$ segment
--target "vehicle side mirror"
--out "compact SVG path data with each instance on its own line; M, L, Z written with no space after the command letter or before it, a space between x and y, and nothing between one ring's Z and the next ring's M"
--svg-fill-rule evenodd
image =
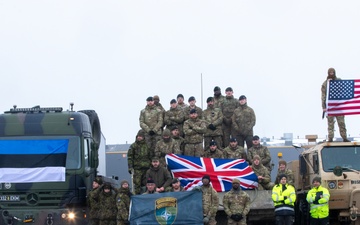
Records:
M341 176L343 172L342 167L338 166L336 166L335 168L334 166L333 172L335 176Z

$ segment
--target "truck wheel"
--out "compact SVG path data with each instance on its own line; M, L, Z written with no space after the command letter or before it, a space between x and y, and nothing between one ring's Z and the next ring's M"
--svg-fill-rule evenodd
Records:
M101 137L101 131L100 122L99 118L97 114L94 110L81 110L77 112L80 112L86 114L88 117L90 122L92 133L92 134L94 141L97 145L98 146L100 145Z

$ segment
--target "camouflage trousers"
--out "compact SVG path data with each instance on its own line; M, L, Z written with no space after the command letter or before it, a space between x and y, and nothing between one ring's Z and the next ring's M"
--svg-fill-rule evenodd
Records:
M226 224L231 225L247 225L246 220L246 218L241 219L243 220L237 221L233 220L230 218L228 218L228 223Z
M189 156L193 156L200 157L204 155L203 143L189 144L187 144L189 143L185 144L184 153L184 155Z
M134 187L135 191L135 194L141 194L141 187L144 185L146 177L145 179L145 177L147 169L134 169L133 180Z
M213 139L217 144L217 148L220 149L222 149L223 143L222 136L205 136L204 139L204 147L205 145L204 149L206 150L209 149L210 143Z
M235 137L236 139L236 134L234 129L233 129L231 125L224 125L223 123L222 127L223 131L223 144L222 148L226 148L225 147L229 146L230 140L230 138Z
M89 225L100 225L100 220L98 219L90 219L89 221Z
M347 137L347 131L346 129L344 116L336 116L336 121L337 121L340 133L340 136L344 139L348 138ZM334 131L335 117L333 116L327 116L328 124L328 138L330 139L334 138Z
M155 156L155 151L156 143L161 140L161 136L156 134L154 135L145 134L145 141L149 147L150 153L151 158Z
M126 225L124 220L117 220L117 225Z
M244 147L246 142L247 149L251 148L253 144L252 145L252 141L253 135L252 134L250 135L238 134L234 137L237 139L238 145Z
M105 220L100 220L100 225L116 225L117 223L115 219L114 220L108 219L103 219Z

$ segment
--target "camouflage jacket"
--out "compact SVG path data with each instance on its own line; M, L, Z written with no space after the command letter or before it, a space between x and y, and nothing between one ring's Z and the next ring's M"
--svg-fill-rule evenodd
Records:
M163 188L165 189L170 185L172 181L172 178L169 171L164 167L160 165L157 169L152 166L147 170L146 175L146 180L150 179L151 177L154 181L157 188L165 187Z
M203 141L203 136L207 129L207 122L201 119L197 118L195 119L189 119L184 122L183 131L184 129L185 139L185 143L195 144L204 142Z
M232 189L226 193L225 194L223 200L223 204L225 213L229 216L233 214L240 214L245 218L248 213L249 213L250 209L250 198L248 194L240 189L236 190Z
M128 168L131 169L147 169L151 166L151 162L150 150L144 139L141 141L135 141L130 147L128 151L127 158L128 156Z
M261 176L265 178L264 179L258 180L258 183L262 185L266 185L266 184L270 183L271 179L269 170L264 166L261 163L257 166L253 164L251 166L252 169L257 176Z
M163 139L159 141L156 143L155 152L155 156L159 157L160 161L160 163L164 166L166 165L165 160L165 155L168 154L174 153L175 154L181 154L180 148L177 142L172 138L170 138L169 142L165 142Z
M213 97L214 101L214 107L217 108L221 108L221 106L223 103L225 99L225 96L221 95L217 97L215 96Z
M256 117L253 109L245 104L244 104L234 110L234 113L232 117L232 125L236 132L242 135L253 135L253 128L255 125L256 121Z
M170 187L167 187L165 191L168 192L174 192L174 188L169 186ZM185 190L181 185L180 187L180 191L185 191Z
M95 198L99 200L98 201L100 206L99 214L100 220L115 220L117 215L116 196L115 192L113 191L106 193L104 192L102 186L101 186L95 190Z
M205 153L204 157L209 158L215 158L222 159L224 158L222 150L216 149L213 153L212 151L208 149L208 150L205 151Z
M271 169L271 164L270 166L271 157L270 153L267 147L265 146L260 145L258 146L253 145L250 149L248 149L247 155L249 163L252 164L253 158L255 155L259 155L261 162L269 171L270 173Z
M201 186L202 195L203 211L203 215L206 216L215 217L218 209L219 203L218 193L215 190L211 185L207 186L209 187Z
M292 170L291 170L287 168L283 171L279 170L278 171L277 175L284 174L287 176L287 183L293 186L294 186L295 182L294 174L293 174Z
M228 126L231 125L232 121L232 116L236 108L238 108L240 104L239 103L237 99L236 99L232 96L226 96L223 103L222 104L221 108L223 115L223 123Z
M223 119L223 115L220 109L218 108L210 107L206 107L208 108L203 111L203 120L205 120L209 125L212 124L216 127L216 130L212 130L208 128L207 129L204 135L205 136L221 136L223 135L222 126Z
M202 112L203 114L203 111L200 107L196 106L195 107L196 111L198 115L198 117L196 118L202 119L203 117ZM190 111L192 108L190 108L190 106L187 107L182 110L184 110L185 120L189 119L189 115Z
M132 194L129 189L130 188L120 188L116 197L117 213L117 220L121 220L123 221L128 220L130 203L130 198Z
M172 128L176 126L179 128L180 128L179 126L183 127L182 126L185 120L185 118L184 111L179 107L175 107L177 108L171 108L167 111L165 113L164 120L164 124L165 124L167 129L171 130Z
M92 219L100 219L100 207L101 209L99 202L98 193L95 192L95 190L91 190L88 195L87 198L87 205L89 209L89 218Z
M185 139L183 137L179 136L172 136L173 140L177 142L177 146L178 145L180 149L180 153L178 154L182 154L184 153Z
M140 127L147 133L152 130L153 131L157 134L160 135L162 134L163 120L163 112L155 105L151 107L146 105L145 109L141 110L140 117L139 116Z
M244 159L246 160L247 158L245 150L242 146L237 145L236 148L232 148L231 146L226 147L223 151L223 155L225 159Z

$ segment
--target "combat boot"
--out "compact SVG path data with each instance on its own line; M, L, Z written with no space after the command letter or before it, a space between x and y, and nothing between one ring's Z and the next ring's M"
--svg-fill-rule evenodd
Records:
M328 142L333 142L333 138L329 138Z
M346 138L343 138L343 142L349 142L351 141Z

